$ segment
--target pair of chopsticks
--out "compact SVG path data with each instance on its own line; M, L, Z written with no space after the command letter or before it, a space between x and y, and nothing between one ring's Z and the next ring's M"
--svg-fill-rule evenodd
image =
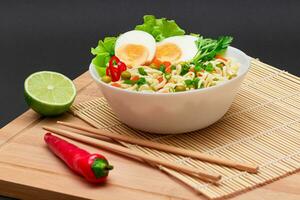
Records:
M241 163L218 157L209 155L194 151L184 149L168 145L158 143L141 139L113 133L98 129L65 122L58 121L57 123L67 127L83 131L85 132L75 133L61 129L45 126L43 127L44 129L63 136L95 146L127 156L140 158L146 161L160 165L179 171L183 172L190 175L195 176L204 181L215 183L221 179L221 175L214 173L205 171L191 167L182 165L175 163L170 162L162 159L150 156L146 154L134 151L124 147L107 142L99 140L104 136L113 139L137 145L139 145L159 150L175 154L186 156L193 158L199 159L199 160L216 164L225 166L252 173L257 173L258 167L254 165L245 163Z

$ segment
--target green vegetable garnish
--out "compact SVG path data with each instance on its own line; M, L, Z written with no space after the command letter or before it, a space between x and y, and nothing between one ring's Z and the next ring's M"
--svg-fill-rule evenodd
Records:
M225 67L225 64L221 62L221 63L216 64L217 67L222 68L224 65Z
M171 74L165 74L165 79L166 77L167 81L171 79Z
M213 65L211 64L213 63L209 63L205 66L205 70L208 72L212 72L214 69Z
M135 30L139 30L147 32L152 35L157 40L155 41L160 41L166 38L173 36L184 35L185 33L185 31L178 26L174 20L169 20L165 18L155 19L157 18L153 15L146 15L142 18L144 19L144 24L138 25L135 28Z
M134 81L130 80L124 80L125 81L123 83L131 85L135 84L134 83Z
M204 82L201 82L201 84L199 88L204 88Z
M207 61L213 59L216 55L217 54L222 54L227 48L230 44L232 42L233 38L229 36L224 36L220 37L216 40L208 38L203 38L204 37L200 36L196 43L198 50L197 54L196 55L191 62L196 63Z
M144 68L143 67L139 67L141 68L138 68L138 72L142 75L146 75L144 76L148 75Z
M91 48L91 53L96 56L92 61L92 62L96 67L96 69L98 73L101 77L105 75L105 71L107 64L112 56L116 53L114 51L115 43L117 38L115 37L107 37L102 41L101 39L98 43L98 46L95 48Z
M135 83L139 86L140 86L144 84L146 84L146 79L143 77L142 77Z
M159 69L159 71L163 72L164 74L165 72L166 67L163 65L161 65Z
M200 80L199 78L195 78L193 82L195 90L196 89L198 89L198 84Z
M188 80L190 79L184 81L187 87L191 87L193 84L193 80Z
M194 68L195 73L196 72L200 72L199 71L203 70L202 65L199 63L197 63Z
M180 75L182 76L189 72L190 67L189 64L183 64L182 67Z
M172 65L171 68L171 70L175 70L176 68L176 66Z

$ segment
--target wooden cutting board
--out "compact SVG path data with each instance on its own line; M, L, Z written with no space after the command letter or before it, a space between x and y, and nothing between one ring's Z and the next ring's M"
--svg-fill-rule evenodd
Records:
M134 200L161 199L165 200L190 199L206 199L202 195L197 193L181 182L146 164L141 161L130 159L105 151L100 150L74 141L74 143L92 152L96 152L103 153L115 167L111 172L107 184L98 186L87 184L83 179L72 172L57 158L48 150L43 140L43 136L45 132L40 128L44 125L54 125L57 119L86 125L83 121L74 117L69 113L57 118L43 118L31 110L29 110L7 125L0 130L0 195L14 197L24 199L97 199L114 200L127 199ZM275 182L240 195L233 198L247 200L253 199L276 200L292 200L300 199L300 174L298 173ZM76 103L92 99L101 96L101 93L88 74L84 73L74 81L78 91Z

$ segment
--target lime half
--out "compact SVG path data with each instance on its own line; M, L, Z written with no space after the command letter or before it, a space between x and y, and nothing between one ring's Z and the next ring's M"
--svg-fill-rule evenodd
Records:
M75 98L76 94L76 89L72 81L68 78L62 74L56 72L46 71L42 71L31 74L26 80L24 84L25 92L25 99L28 105L34 110L40 114L44 116L55 116L61 114L65 112L69 109L73 102Z

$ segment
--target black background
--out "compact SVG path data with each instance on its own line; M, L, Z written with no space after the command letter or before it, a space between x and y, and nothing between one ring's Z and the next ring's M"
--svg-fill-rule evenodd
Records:
M90 47L96 46L98 40L106 36L112 36L130 30L136 25L142 23L142 15L147 14L153 14L159 17L165 17L176 20L179 25L188 32L199 33L205 36L214 37L221 35L230 35L234 37L234 41L232 45L242 50L252 57L258 57L263 61L272 65L288 71L299 76L300 72L300 65L298 60L300 56L300 1L260 1L256 0L232 1L218 1L174 0L166 1L134 0L126 1L114 0L108 1L92 0L30 1L0 0L0 90L1 94L0 103L0 128L27 109L26 105L23 99L23 82L28 75L38 70L51 70L60 72L73 79L82 73L86 71L91 60Z

